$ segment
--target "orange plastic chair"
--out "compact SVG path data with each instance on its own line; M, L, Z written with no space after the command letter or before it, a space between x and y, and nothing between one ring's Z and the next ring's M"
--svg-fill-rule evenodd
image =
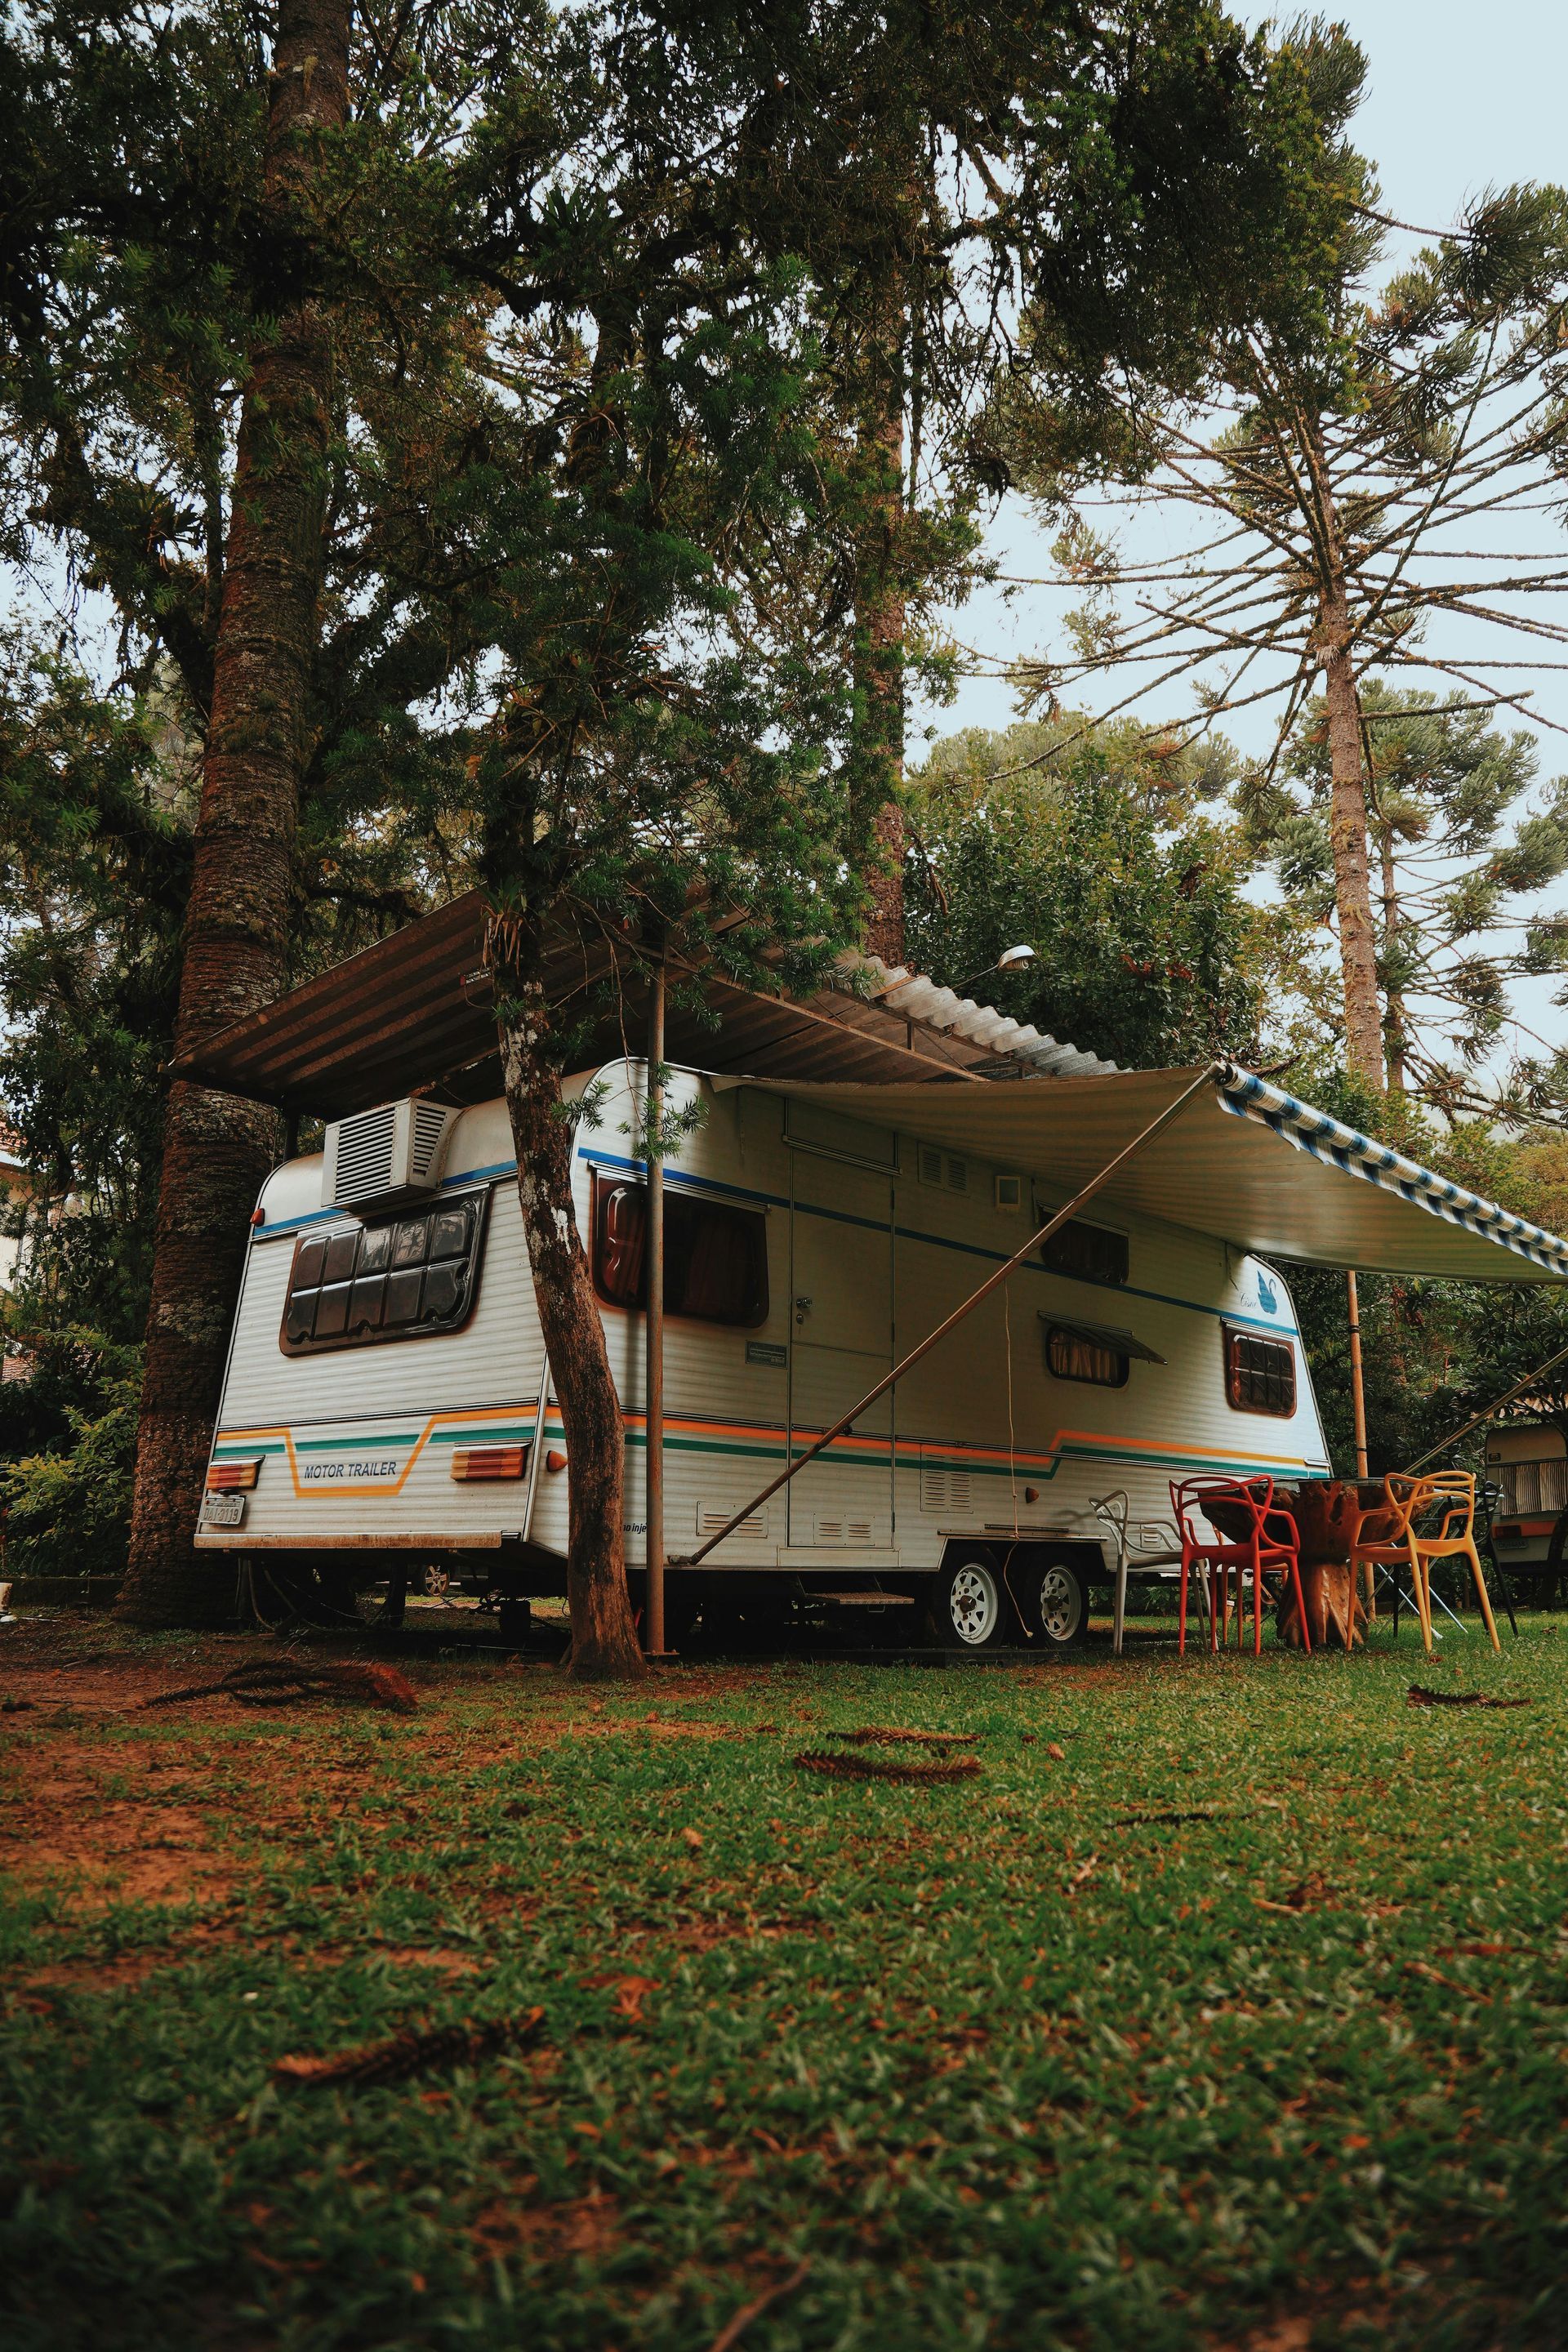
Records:
M1473 1473L1446 1472L1415 1476L1390 1474L1384 1481L1386 1511L1392 1516L1392 1526L1375 1541L1363 1544L1357 1538L1351 1549L1352 1588L1361 1565L1409 1568L1425 1649L1430 1654L1433 1645L1430 1569L1434 1560L1464 1555L1469 1561L1483 1618L1494 1650L1501 1650L1474 1535L1476 1484ZM1418 1524L1434 1511L1440 1516L1436 1534L1418 1534Z
M1262 1473L1246 1480L1203 1476L1171 1483L1171 1496L1181 1537L1178 1651L1184 1655L1189 1570L1201 1563L1208 1571L1210 1650L1225 1644L1230 1612L1229 1580L1233 1569L1237 1581L1235 1604L1238 1646L1243 1635L1243 1577L1249 1569L1253 1578L1254 1654L1260 1654L1264 1573L1268 1569L1282 1569L1293 1583L1305 1649L1310 1650L1300 1571L1298 1531L1292 1515L1273 1502L1273 1478ZM1230 1519L1240 1538L1226 1540L1225 1533L1204 1533L1198 1523L1203 1518L1215 1529L1222 1516Z

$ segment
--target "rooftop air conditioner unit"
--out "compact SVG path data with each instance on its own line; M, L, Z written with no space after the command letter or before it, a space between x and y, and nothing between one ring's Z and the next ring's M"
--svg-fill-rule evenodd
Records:
M437 1190L451 1127L458 1114L455 1108L423 1098L405 1098L326 1125L321 1194L324 1207L364 1207Z

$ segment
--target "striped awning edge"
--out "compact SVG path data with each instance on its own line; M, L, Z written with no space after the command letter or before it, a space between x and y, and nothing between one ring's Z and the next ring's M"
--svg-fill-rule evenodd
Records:
M1217 1077L1216 1091L1221 1106L1231 1114L1265 1126L1298 1150L1418 1206L1434 1216L1489 1241L1552 1273L1568 1276L1568 1242L1427 1170L1235 1064Z

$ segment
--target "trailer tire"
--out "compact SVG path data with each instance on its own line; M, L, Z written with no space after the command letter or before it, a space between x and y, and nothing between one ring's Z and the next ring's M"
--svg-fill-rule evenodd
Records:
M1059 1556L1043 1558L1037 1555L1013 1566L1013 1580L1022 1596L1031 1632L1048 1651L1067 1652L1082 1644L1089 1617L1089 1587L1084 1570L1077 1561Z
M1006 1586L994 1558L978 1548L959 1552L946 1561L936 1578L931 1604L931 1621L936 1641L944 1648L971 1654L1005 1645L1009 1638L1013 1613Z

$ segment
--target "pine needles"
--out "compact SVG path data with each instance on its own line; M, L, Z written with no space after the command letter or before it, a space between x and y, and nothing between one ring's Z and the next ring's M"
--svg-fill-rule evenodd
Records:
M272 2071L277 2082L309 2086L343 2085L366 2086L395 2083L433 2068L472 2063L502 2049L515 2049L533 2039L545 2013L538 2005L518 2016L489 2021L479 2024L405 2032L326 2056L291 2053L275 2062Z
M1527 1706L1532 1703L1529 1698L1503 1699L1475 1693L1439 1692L1419 1685L1411 1685L1407 1693L1407 1704L1413 1706L1474 1706L1501 1710L1510 1710Z
M978 1742L977 1733L937 1732L883 1727L867 1727L846 1731L831 1731L826 1736L843 1744L858 1747L871 1745L911 1745L941 1748L973 1746Z
M321 1698L353 1701L403 1714L416 1713L419 1704L416 1693L405 1676L395 1667L374 1662L352 1661L312 1663L293 1660L239 1665L216 1681L155 1694L143 1703L150 1708L215 1696L232 1697L238 1705L254 1706L288 1706Z
M852 1780L931 1784L979 1778L983 1769L975 1757L964 1757L943 1762L903 1763L878 1757L823 1750L808 1750L798 1753L793 1759L798 1768L831 1778Z

